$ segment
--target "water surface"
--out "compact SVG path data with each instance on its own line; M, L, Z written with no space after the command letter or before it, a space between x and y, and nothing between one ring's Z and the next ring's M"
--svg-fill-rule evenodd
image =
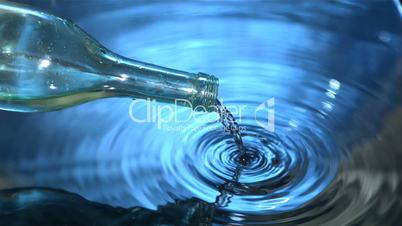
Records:
M190 109L178 108L177 118L184 122L152 123L134 123L129 116L131 99L105 99L57 112L32 114L18 114L1 112L1 182L2 188L17 186L40 186L60 188L77 193L90 200L114 206L129 207L137 206L153 209L176 200L186 200L194 197L212 204L226 191L224 205L218 205L213 220L214 224L295 225L393 225L402 213L401 190L402 170L397 160L402 158L402 146L399 136L402 131L402 52L402 27L400 13L393 1L344 1L312 3L308 1L266 1L247 3L228 1L218 3L209 1L163 3L157 2L122 5L109 2L90 2L49 6L49 10L58 15L71 18L107 47L120 54L139 60L193 72L201 71L216 75L220 80L220 96L226 106L242 106L242 112L233 112L241 128L245 149L252 157L238 175L238 149L231 135L224 132L215 113L198 115L196 119L184 120L190 113ZM143 104L131 108L131 113L139 117L146 117L147 105ZM275 130L264 127L271 109L275 112Z

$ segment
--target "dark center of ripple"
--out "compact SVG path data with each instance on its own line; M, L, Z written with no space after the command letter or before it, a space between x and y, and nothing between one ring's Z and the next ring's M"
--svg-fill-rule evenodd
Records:
M252 164L255 160L259 157L258 150L250 150L246 149L243 154L238 153L236 154L235 154L234 158L236 162L244 167L245 167Z

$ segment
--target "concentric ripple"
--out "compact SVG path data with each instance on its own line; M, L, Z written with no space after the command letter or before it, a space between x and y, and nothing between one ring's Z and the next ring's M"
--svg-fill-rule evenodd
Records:
M402 146L400 136L402 132L402 66L402 27L398 10L393 1L321 1L313 3L307 1L237 1L179 2L153 1L152 4L128 3L98 4L94 8L91 2L63 5L55 14L71 18L107 47L119 54L139 60L193 72L203 71L218 76L220 80L219 96L240 124L247 162L239 161L239 152L232 136L223 129L216 113L201 114L188 118L191 110L178 107L171 122L163 122L147 115L165 104L140 104L130 109L131 100L122 98L105 99L57 112L27 115L2 113L0 186L40 186L61 188L81 195L90 200L123 207L139 206L154 209L161 205L195 197L215 205L214 224L221 225L398 225L402 211L402 169L398 161L402 158ZM150 118L149 122L141 123L131 121L130 114L142 119ZM83 16L64 15L69 12L81 12ZM169 118L168 112L161 112L164 119ZM274 118L274 128L267 123Z
M338 163L335 155L327 143L321 143L329 140L318 133L318 127L314 133L306 134L310 131L293 130L289 127L285 129L277 126L274 134L257 125L254 118L244 117L240 123L247 160L246 164L240 166L239 157L239 151L231 135L225 132L219 122L206 124L199 119L200 123L193 123L188 126L183 137L178 137L166 151L164 161L172 175L197 197L206 200L210 200L219 195L221 186L227 183L236 183L230 192L232 196L229 203L223 209L239 212L250 212L254 214L266 214L292 210L308 202L325 189L334 177L336 173ZM247 102L249 109L258 104ZM229 104L247 104L239 102L229 102ZM277 120L280 126L281 115L278 115ZM238 170L240 171L238 178L234 179Z

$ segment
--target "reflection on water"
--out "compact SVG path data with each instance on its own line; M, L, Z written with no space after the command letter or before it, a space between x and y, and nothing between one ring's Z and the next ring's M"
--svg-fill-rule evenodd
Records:
M154 211L139 207L129 208L125 208L113 207L106 205L89 201L75 194L56 189L36 188L23 188L21 189L8 189L0 191L0 222L4 225L40 225L44 226L63 225L103 225L107 226L114 225L118 226L123 225L147 225L151 226L170 225L211 225L214 208L211 204L195 199L185 200L159 207L157 211Z
M345 1L312 3L308 1L243 3L239 2L180 2L170 3L156 2L123 6L110 2L90 2L50 6L57 15L70 17L107 47L120 54L140 60L194 72L204 71L220 77L220 95L226 105L243 106L241 112L234 113L241 127L245 149L253 156L239 174L237 183L231 184L238 165L235 143L230 135L223 132L220 123L209 119L217 116L212 113L182 122L156 123L135 123L131 121L128 112L131 101L127 99L106 99L57 112L33 114L18 114L1 112L1 169L0 185L4 188L16 186L40 186L60 188L77 193L90 200L115 206L130 207L136 206L153 209L176 200L187 200L194 197L212 204L230 183L230 202L217 208L212 216L215 224L234 223L276 225L394 225L402 214L401 189L402 170L397 160L402 158L401 130L402 76L402 27L400 14L393 1ZM268 108L260 108L269 98L274 98L275 130L271 131L261 126L261 122L266 122ZM134 106L132 113L139 117L146 117L146 104ZM176 115L180 119L186 118L190 110L180 108ZM76 14L68 16L68 8Z

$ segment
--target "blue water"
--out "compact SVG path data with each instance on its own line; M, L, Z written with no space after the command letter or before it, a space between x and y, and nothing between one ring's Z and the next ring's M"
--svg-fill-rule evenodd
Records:
M111 2L97 3L90 1L85 3L48 6L50 11L60 16L69 17L108 48L119 54L139 60L192 72L201 71L216 75L220 80L219 96L226 106L242 106L241 113L232 111L241 128L245 148L252 157L238 175L237 183L231 184L228 202L220 206L214 218L217 224L230 222L259 224L344 225L351 222L362 224L370 220L373 224L397 217L402 209L399 195L402 172L396 161L402 154L402 146L397 136L402 131L401 116L402 92L402 27L401 18L395 3L391 1L352 2L346 1L312 3L308 1L258 1L251 3L235 1L216 2L208 1L164 3L158 2L122 5ZM60 188L77 193L90 200L123 207L139 206L153 209L177 199L198 198L213 204L227 185L231 183L238 167L238 149L231 136L223 130L216 113L200 114L195 118L184 122L161 122L137 123L130 119L129 112L143 119L149 111L145 103L130 109L131 99L114 98L101 100L56 112L32 114L18 114L1 112L1 186L6 187L33 185ZM267 122L269 110L274 111L274 131L259 124ZM179 107L175 115L183 121L192 111ZM255 113L260 105L273 98L274 104ZM165 106L157 103L151 107Z

